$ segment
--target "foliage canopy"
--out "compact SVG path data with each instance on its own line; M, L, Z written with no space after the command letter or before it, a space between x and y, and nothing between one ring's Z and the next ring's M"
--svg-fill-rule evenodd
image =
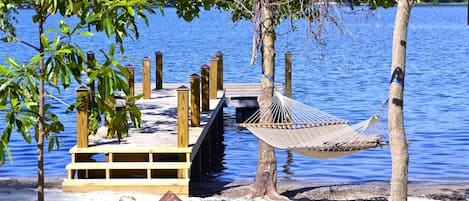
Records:
M60 94L63 89L68 89L72 86L90 84L97 80L97 90L92 99L89 118L90 124L90 134L97 130L99 123L104 121L108 122L110 130L116 133L121 138L127 136L127 128L122 127L129 117L136 128L140 126L140 113L134 102L141 96L130 97L125 103L125 110L119 112L114 109L117 99L129 94L129 89L125 81L129 74L126 69L119 63L121 59L116 53L116 45L112 44L108 50L99 50L104 60L101 64L96 60L88 60L84 52L79 45L71 39L75 37L92 37L95 32L104 32L108 38L112 38L119 47L120 53L124 53L123 39L127 37L134 38L139 38L137 21L141 19L148 25L149 21L147 15L155 13L154 8L161 8L164 2L139 0L125 1L100 0L96 1L50 0L36 0L31 2L34 12L30 23L38 25L38 41L26 41L18 37L17 30L20 0L1 0L0 5L0 37L3 42L12 43L20 43L37 53L28 62L23 63L12 57L5 58L6 66L0 65L0 114L5 123L1 137L0 150L0 164L4 163L7 157L11 158L11 153L7 145L13 133L20 133L27 143L31 143L33 135L37 140L41 124L44 131L44 135L49 141L48 151L59 146L58 135L65 128L57 115L52 112L50 104L41 103L40 98L46 96L56 98L51 94ZM50 23L57 23L58 29L45 29L45 22ZM55 21L49 20L52 15L60 15L61 20ZM69 112L82 103L78 102L73 104L68 108ZM42 82L47 86L45 91L42 95L40 86ZM44 104L43 116L40 109L40 104ZM83 79L83 72L88 75L87 79ZM72 17L79 20L64 20ZM110 131L110 138L115 133ZM85 68L92 65L94 68ZM123 93L116 94L119 91Z

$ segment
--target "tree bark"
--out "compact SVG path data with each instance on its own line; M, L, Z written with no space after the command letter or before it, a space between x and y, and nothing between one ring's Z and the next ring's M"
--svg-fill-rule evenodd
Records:
M413 0L399 0L398 3L393 36L392 53L392 63L391 67L392 77L389 95L390 104L389 105L389 129L390 145L392 161L391 196L391 201L402 201L407 200L407 190L408 168L409 157L408 152L408 148L404 126L404 122L403 105L404 101L403 97L406 60L406 54L407 32L409 19L413 2Z
M271 122L271 117L269 107L271 103L274 89L275 56L275 38L276 38L274 17L275 13L275 8L270 0L260 2L261 20L261 40L262 64L263 74L261 80L261 92L258 99L261 115L260 121L267 122ZM277 193L277 163L275 153L273 147L260 140L259 140L258 163L255 181L248 196L249 198L262 197L271 200L288 200L288 198L281 196Z
M42 58L39 65L39 69L41 77L39 80L39 95L38 99L39 109L39 126L37 138L38 164L38 181L37 188L38 194L37 201L44 201L44 144L45 126L44 128L45 122L45 109L44 94L45 96L44 87L45 72L44 59L44 47L41 41L41 36L44 32L44 27L45 19L40 15L39 28L39 37L40 47L39 51ZM35 9L41 9L40 7ZM41 13L40 11L36 13Z

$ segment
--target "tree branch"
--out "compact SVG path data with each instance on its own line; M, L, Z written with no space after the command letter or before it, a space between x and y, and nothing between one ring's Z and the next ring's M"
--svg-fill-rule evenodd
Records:
M10 33L1 28L0 27L0 31L1 31L8 37L14 40L15 41L25 45L34 49L37 51L39 51L39 48L28 42L22 40L14 36Z

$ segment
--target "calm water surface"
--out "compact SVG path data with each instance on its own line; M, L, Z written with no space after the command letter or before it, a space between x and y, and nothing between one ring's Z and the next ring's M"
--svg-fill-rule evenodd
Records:
M405 92L405 126L408 139L414 143L409 147L410 157L409 179L416 181L457 182L469 181L469 103L469 85L467 81L469 68L469 28L466 24L466 6L448 7L415 7L410 20L408 42L408 57ZM283 82L283 53L287 50L294 53L293 70L293 96L297 100L353 122L363 120L376 112L387 96L391 57L391 43L395 9L388 9L366 14L344 15L351 36L345 37L333 28L329 28L326 35L327 47L319 47L314 43L307 42L306 28L298 21L299 32L288 33L288 24L283 24L278 28L276 81ZM167 9L164 16L153 16L149 28L141 27L142 39L127 42L126 54L136 60L126 62L139 66L140 59L145 56L153 57L154 51L162 51L164 55L164 82L187 82L190 74L199 72L200 65L205 64L217 50L225 53L225 67L224 78L226 82L258 82L260 78L260 61L253 67L249 67L252 31L250 22L231 23L229 14L216 11L203 12L200 19L187 23L177 18L173 9ZM303 181L316 181L359 182L375 180L390 180L391 162L388 146L336 159L322 160L307 158L294 153L290 154L283 150L277 150L279 178L284 180ZM236 126L233 109L225 109L225 135L226 153L223 163L224 169L212 176L217 180L252 180L255 175L257 156L257 141L253 134ZM62 116L67 130L60 135L61 145L58 151L47 153L45 161L46 176L66 176L65 165L70 162L69 148L75 144L75 114L64 114L64 106L53 100L48 100ZM36 175L36 152L35 145L26 144L19 135L14 135L10 142L14 163L7 162L0 170L0 177L28 177ZM0 48L0 59L10 54L22 61L26 61L34 54L18 44L3 44ZM75 42L87 50L97 51L110 43L101 34L91 38L77 38ZM28 40L36 38L30 24L31 10L24 10L19 17L20 38ZM59 96L66 102L71 103L76 95L70 91ZM57 27L53 22L48 27Z

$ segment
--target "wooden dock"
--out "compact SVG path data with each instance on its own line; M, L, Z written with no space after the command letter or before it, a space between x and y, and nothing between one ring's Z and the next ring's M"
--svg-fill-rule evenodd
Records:
M77 128L77 145L70 149L71 161L66 167L69 176L62 182L62 191L73 192L85 192L106 190L119 191L134 191L157 194L165 194L168 190L181 196L190 196L189 182L201 180L211 171L221 166L224 153L223 136L224 132L223 117L223 107L227 106L231 107L252 109L257 107L257 97L260 93L260 83L223 83L223 55L220 51L210 61L210 67L206 65L201 66L201 76L192 73L188 84L162 83L162 52L156 52L156 81L153 89L150 79L150 59L145 56L142 62L142 84L133 84L133 77L128 78L128 84L131 89L131 94L143 94L144 98L136 102L142 114L141 128L137 129L130 127L128 137L123 139L118 143L118 139L107 139L107 130L103 130L94 135L88 135L86 107L77 110L77 124L84 128ZM128 66L129 74L134 77L134 66ZM276 91L282 91L283 85L276 84ZM89 59L95 58L92 53L88 52ZM284 85L288 91L291 84Z
M158 194L163 194L169 190L179 195L189 196L189 181L202 180L206 172L220 164L223 153L223 109L226 94L230 94L230 98L243 97L256 97L260 88L259 84L246 84L224 83L225 89L217 92L217 99L210 100L210 112L201 112L201 122L199 127L189 127L189 147L178 147L177 108L177 89L183 84L164 84L162 89L151 91L151 98L140 100L137 103L142 113L142 124L140 129L130 128L128 138L122 139L121 144L117 144L117 139L108 139L98 133L96 136L89 135L89 147L85 148L74 147L70 150L72 161L65 167L68 171L68 178L63 181L62 185L63 191L72 192L84 192L104 190L123 191L135 191ZM136 86L136 93L140 94L143 86L140 84ZM246 90L236 90L240 87Z

